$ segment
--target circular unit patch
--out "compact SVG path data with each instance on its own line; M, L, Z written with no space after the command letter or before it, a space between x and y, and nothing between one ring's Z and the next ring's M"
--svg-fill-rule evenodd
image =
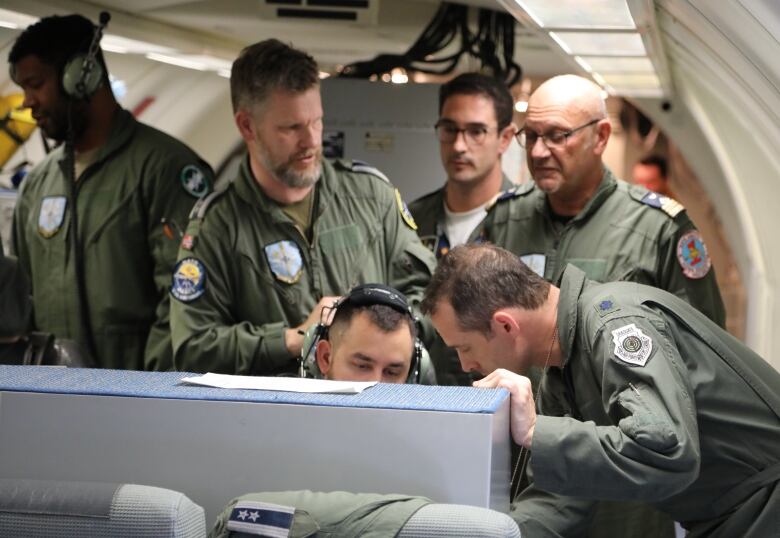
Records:
M170 293L178 300L184 302L190 302L199 297L205 292L206 272L204 265L198 260L194 258L185 258L178 262L174 270L172 284Z
M700 279L707 275L711 267L711 261L699 230L691 230L680 237L677 246L677 258L684 274L687 278L694 279Z

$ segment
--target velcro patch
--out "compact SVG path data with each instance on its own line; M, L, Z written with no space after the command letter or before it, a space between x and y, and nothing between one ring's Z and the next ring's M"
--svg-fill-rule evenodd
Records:
M188 164L181 169L180 174L180 181L185 191L192 196L196 198L202 198L210 192L211 188L211 184L209 179L205 172L196 164Z
M201 261L195 258L185 258L178 262L174 269L170 293L178 300L184 302L190 302L198 298L205 292L206 275L206 270Z
M641 366L645 365L652 351L652 339L646 335L634 324L630 324L612 331L613 341L615 345L614 354L617 358L624 362L632 365Z
M396 201L401 215L404 221L412 230L416 231L418 227L408 207L402 198L400 191L397 188L395 192L396 197Z
M684 206L672 198L652 192L649 192L642 197L641 202L652 207L660 209L673 218L682 211L684 210Z
M293 507L255 501L244 500L237 503L231 511L227 525L228 530L241 532L252 535L270 538L287 538L293 523L295 508Z
M702 237L698 230L691 230L680 237L677 246L677 257L680 265L685 276L690 279L700 279L707 275L711 267L711 261Z
M594 307L601 318L609 314L616 311L620 310L620 307L616 305L614 298L611 296L606 296L601 299Z

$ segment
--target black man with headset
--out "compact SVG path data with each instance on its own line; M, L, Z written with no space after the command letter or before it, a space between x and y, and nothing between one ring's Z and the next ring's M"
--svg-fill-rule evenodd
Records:
M34 312L32 329L77 341L98 367L129 369L172 369L172 353L168 323L168 289L181 235L195 200L211 192L214 172L185 144L138 121L118 104L114 97L99 42L109 16L105 12L98 27L81 15L46 17L26 29L16 40L8 56L11 77L24 90L24 106L29 108L45 136L60 143L24 180L15 210L13 244L21 267L31 281Z

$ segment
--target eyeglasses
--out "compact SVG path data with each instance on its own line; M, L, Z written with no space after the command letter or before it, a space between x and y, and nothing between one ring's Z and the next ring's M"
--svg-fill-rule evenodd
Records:
M599 122L603 118L598 118L573 129L566 131L556 131L543 135L537 133L524 128L519 131L516 136L518 141L521 146L529 149L533 148L540 138L548 149L559 149L565 146L569 137L578 131L595 124Z
M451 143L455 142L459 134L462 132L468 145L482 145L485 141L488 132L493 129L497 129L497 127L491 127L481 124L472 124L460 129L456 124L448 121L439 121L435 126L435 131L440 142L445 143Z

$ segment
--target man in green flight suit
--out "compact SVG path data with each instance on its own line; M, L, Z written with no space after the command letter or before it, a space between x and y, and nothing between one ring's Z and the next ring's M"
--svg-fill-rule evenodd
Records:
M439 119L436 124L436 134L440 144L440 155L447 177L445 185L411 203L409 207L418 227L417 232L424 244L432 250L438 259L453 247L466 242L480 242L490 238L485 236L482 223L489 210L501 211L505 201L511 197L515 185L502 173L501 158L511 142L516 129L512 122L513 110L513 99L505 83L495 78L479 73L464 73L442 85L439 91ZM470 385L472 380L469 374L461 370L455 352L444 347L438 338L432 345L431 351L440 384Z
M630 282L595 283L571 264L563 273L560 288L550 285L509 252L493 245L463 245L441 260L421 305L446 343L457 349L464 369L475 369L488 376L474 384L481 388L502 387L510 391L510 423L513 440L531 452L530 464L534 483L513 503L512 514L528 536L577 536L589 511L587 504L598 498L648 502L682 523L691 537L760 537L777 535L780 500L780 373L682 299L661 290ZM546 371L540 394L534 395L529 380L521 375L531 364Z
M573 75L562 75L546 81L530 96L525 126L518 133L518 140L526 150L528 166L534 181L508 200L509 210L489 215L485 223L486 232L492 242L513 252L549 282L558 282L568 262L576 265L592 279L600 282L627 280L658 287L683 298L720 326L725 325L725 311L707 250L701 236L680 204L669 198L619 180L603 165L602 158L611 130L600 88L590 81Z
M268 40L246 47L232 66L231 91L236 123L249 151L237 178L221 193L216 193L195 210L182 244L171 292L174 297L171 324L177 370L265 375L295 374L305 331L322 320L322 309L360 282L382 282L402 291L413 307L419 303L435 264L433 256L419 241L412 218L398 193L379 172L365 165L341 161L332 163L322 159L322 111L317 64L311 57L276 40Z
M181 230L196 199L210 192L213 172L192 150L168 135L140 123L118 105L111 90L106 65L98 46L95 54L87 54L98 32L89 20L79 15L47 17L27 28L17 39L8 55L12 78L24 90L24 102L46 136L64 144L51 152L24 180L14 215L13 246L22 269L31 281L34 312L33 329L76 341L98 367L129 369L170 369L173 361L168 325L169 285Z

